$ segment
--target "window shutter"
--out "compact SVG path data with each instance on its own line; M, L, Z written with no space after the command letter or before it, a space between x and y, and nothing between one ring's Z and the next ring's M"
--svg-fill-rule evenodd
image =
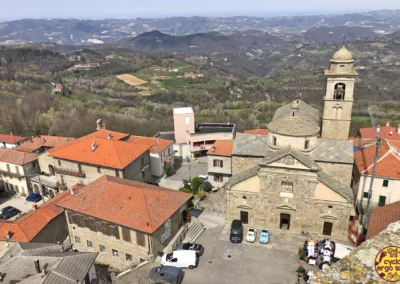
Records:
M102 233L105 235L109 235L109 231L110 231L109 229L109 225L106 223L102 223Z
M84 220L83 216L79 215L77 215L77 223L79 224L76 224L80 227L84 227Z
M145 245L145 238L144 234L140 233L141 232L136 232L137 242L137 244L144 247Z
M131 242L131 237L129 229L127 229L122 227L122 231L123 239L124 241Z
M216 165L216 160L214 158L213 163L214 168Z
M118 239L120 239L119 228L118 226L115 227L116 233L115 237Z
M220 160L220 166L222 169L223 165L223 160Z
M96 224L94 219L89 219L89 226L91 231L96 231Z

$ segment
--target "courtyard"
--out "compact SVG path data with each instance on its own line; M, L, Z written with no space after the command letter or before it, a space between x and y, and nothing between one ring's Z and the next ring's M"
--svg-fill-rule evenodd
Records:
M0 210L5 207L8 206L12 206L18 209L22 212L20 215L24 214L34 209L33 206L35 204L39 207L43 204L43 200L40 201L36 203L32 202L27 202L25 198L26 197L15 195L17 194L13 194L13 192L5 191L0 194ZM10 220L14 220L16 219L20 216L18 215L8 219ZM45 196L45 200L47 201L48 200Z
M185 162L180 165L176 166L178 167L175 174L171 176L163 178L159 183L160 186L176 190L179 190L181 187L184 179L188 180L194 177L201 175L207 175L207 164L205 163L187 163Z

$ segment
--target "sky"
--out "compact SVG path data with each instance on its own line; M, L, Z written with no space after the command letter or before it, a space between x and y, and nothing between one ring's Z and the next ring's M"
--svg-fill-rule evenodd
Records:
M185 0L154 0L150 1L138 0L69 0L62 1L45 0L0 0L0 21L28 18L67 18L90 19L119 18L156 17L185 16L226 16L245 15L250 16L254 15L263 16L294 15L362 12L385 9L400 9L400 0L319 0L199 0L195 1Z

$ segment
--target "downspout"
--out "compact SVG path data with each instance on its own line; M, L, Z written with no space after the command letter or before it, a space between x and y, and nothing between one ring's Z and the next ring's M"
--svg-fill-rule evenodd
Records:
M152 252L151 245L151 240L150 235L146 235L148 236L148 255Z

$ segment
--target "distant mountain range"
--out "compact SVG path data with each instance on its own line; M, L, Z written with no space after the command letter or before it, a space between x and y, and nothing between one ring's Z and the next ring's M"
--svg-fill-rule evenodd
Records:
M60 45L89 45L116 42L126 38L157 30L165 34L176 35L184 35L208 33L213 32L226 33L239 32L251 30L265 32L272 35L290 34L303 36L307 40L321 42L327 41L334 42L341 40L343 34L347 34L349 39L373 36L377 34L391 33L400 30L400 10L384 10L367 13L362 13L335 15L291 16L266 18L241 16L242 17L180 17L149 19L116 19L94 20L60 19L26 19L0 23L0 45L15 45L27 43L52 43ZM185 38L188 42L193 41L194 45L201 45L193 39ZM137 40L130 44L138 44ZM216 40L224 40L217 37Z

